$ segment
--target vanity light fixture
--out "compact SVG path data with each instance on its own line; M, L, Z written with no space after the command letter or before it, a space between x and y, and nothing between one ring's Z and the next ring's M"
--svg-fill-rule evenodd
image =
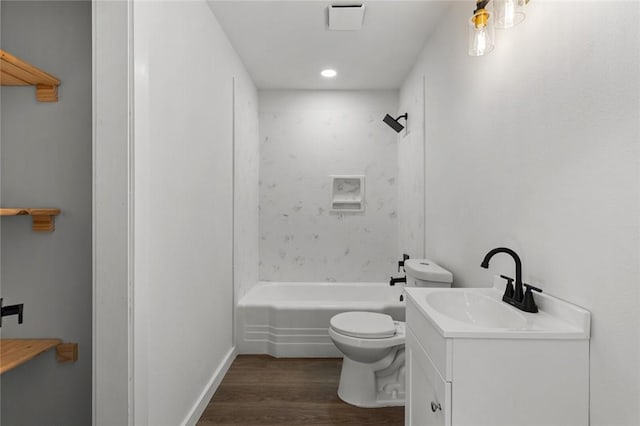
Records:
M486 8L490 0L481 0L476 3L476 8L473 15L469 20L468 25L469 47L468 54L471 56L482 56L494 50L495 44L494 17L492 12L488 11Z
M477 0L474 12L468 23L468 36L469 48L468 52L470 56L482 56L492 51L495 46L495 33L494 28L503 29L510 28L524 21L526 14L524 9L529 0ZM490 1L493 7L493 11L488 8Z
M499 29L507 29L515 26L523 22L526 16L525 9L525 5L529 2L526 0L493 0L493 6L495 17L495 27Z
M325 70L321 71L321 75L326 78L332 78L336 76L337 76L337 72L333 69L323 69Z

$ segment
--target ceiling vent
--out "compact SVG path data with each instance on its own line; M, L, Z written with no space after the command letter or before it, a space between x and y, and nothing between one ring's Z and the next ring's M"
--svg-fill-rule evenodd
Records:
M364 5L361 4L357 5L333 5L329 6L329 30L359 30L362 28L364 15Z

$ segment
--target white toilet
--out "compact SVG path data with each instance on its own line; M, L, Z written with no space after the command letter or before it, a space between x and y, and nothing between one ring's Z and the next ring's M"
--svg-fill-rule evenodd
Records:
M389 315L371 312L345 312L333 316L330 321L329 334L334 343L344 356L338 392L338 396L344 401L355 406L367 408L404 405L405 391L405 323L393 320ZM440 287L451 287L453 274L428 259L407 259L404 264L407 277L407 286Z

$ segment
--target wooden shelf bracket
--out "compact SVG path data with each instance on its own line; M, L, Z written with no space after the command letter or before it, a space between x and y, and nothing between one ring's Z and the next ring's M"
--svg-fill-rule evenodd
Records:
M56 346L56 356L57 362L65 363L68 362L73 362L77 361L78 357L78 343L61 343Z
M36 100L40 102L58 102L58 86L61 84L59 79L16 57L0 49L0 85L5 86L35 86L36 90Z

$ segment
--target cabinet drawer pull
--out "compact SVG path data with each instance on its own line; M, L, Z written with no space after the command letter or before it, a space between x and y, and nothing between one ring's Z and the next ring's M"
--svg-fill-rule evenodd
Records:
M431 409L434 413L439 410L441 411L442 410L441 405L440 403L437 403L433 401L431 401Z

